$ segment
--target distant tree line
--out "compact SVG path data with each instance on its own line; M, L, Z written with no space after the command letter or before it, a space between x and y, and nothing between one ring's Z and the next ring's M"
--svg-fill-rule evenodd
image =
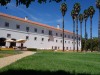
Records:
M91 51L91 41L92 41L92 51L98 51L98 37L93 37L93 39L92 40L90 38L86 40L86 43L85 43L85 38L82 38L82 51L86 50L85 51ZM85 46L86 46L86 47ZM86 48L86 49L85 49Z

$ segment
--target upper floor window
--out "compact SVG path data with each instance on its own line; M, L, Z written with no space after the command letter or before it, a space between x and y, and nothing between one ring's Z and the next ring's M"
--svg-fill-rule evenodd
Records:
M29 36L26 36L26 40L30 39L29 38Z
M44 30L40 31L43 33L44 33Z
M55 41L58 42L58 40Z
M65 36L66 38L66 35Z
M72 38L73 40L73 35Z
M42 38L42 41L44 41L44 38Z
M62 44L62 39L61 42Z
M9 23L7 22L5 22L5 27L9 27Z
M49 43L50 39L48 39L48 41Z
M7 37L10 38L11 38L11 34L7 34Z
M37 37L34 37L34 40L37 40Z
M76 40L76 37L75 38Z
M70 35L68 35L68 38L70 38Z
M16 25L16 28L19 29L20 29L20 25Z
M58 33L56 33L56 36L58 36Z
M61 36L62 38L62 34L60 34Z
M52 35L52 31L50 29L49 31L49 35Z
M26 31L28 32L29 31L29 27L26 27Z
M34 31L37 32L37 28L35 28Z
M80 38L79 36L79 40L80 42Z

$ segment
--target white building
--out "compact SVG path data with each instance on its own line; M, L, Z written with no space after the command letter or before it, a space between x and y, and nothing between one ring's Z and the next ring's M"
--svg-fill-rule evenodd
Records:
M6 14L0 13L0 36L1 40L2 38L6 38L2 40L9 39L17 40L20 39L24 39L28 40L24 43L24 47L25 46L28 48L46 49L62 49L63 45L62 47L62 29L58 28L60 27L58 25L57 28L43 24L31 21L26 18L25 19L16 17L15 16L11 16ZM65 30L64 32L65 34L64 38L65 40L64 44L65 42L64 48L65 46L65 50L73 50L73 33L69 31ZM1 47L2 45L6 45L6 43L5 43L1 41L0 40L1 44L0 42ZM79 49L81 49L81 44L80 40L78 45ZM10 44L11 48L14 44ZM20 45L16 43L15 45L18 46ZM75 45L75 50L76 48L76 43Z

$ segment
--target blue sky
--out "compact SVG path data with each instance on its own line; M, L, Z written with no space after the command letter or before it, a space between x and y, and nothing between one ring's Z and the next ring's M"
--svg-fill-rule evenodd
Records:
M38 22L52 26L56 27L58 23L59 25L60 23L60 28L62 28L62 15L60 10L60 6L62 2L58 3L53 2L49 3L46 3L40 4L36 2L32 3L29 7L30 8L27 8L23 5L21 5L17 7L16 8L15 1L16 0L12 0L12 2L7 5L7 10L5 6L0 6L0 12L15 16L23 18L26 16L28 16L28 19L33 21ZM82 12L90 6L94 6L95 10L96 11L94 16L93 17L93 37L97 37L98 35L98 10L95 5L95 0L66 0L67 8L68 6L67 11L65 17L65 29L71 31L73 31L73 23L72 18L70 14L71 10L73 9L73 5L77 2L79 2L81 6L81 10L80 13L84 13ZM87 26L88 37L90 37L90 20L88 17ZM84 36L84 20L83 23L83 31L82 29L83 33L83 38ZM78 23L78 24L80 28L80 23ZM80 34L80 29L78 33Z

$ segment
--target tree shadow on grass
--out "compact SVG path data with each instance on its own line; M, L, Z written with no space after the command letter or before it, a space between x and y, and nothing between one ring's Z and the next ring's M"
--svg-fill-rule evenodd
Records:
M1 71L0 75L89 75L91 74L83 73L75 73L75 71L72 72L72 73L61 70L57 71L43 71L29 70L10 70L2 72Z

